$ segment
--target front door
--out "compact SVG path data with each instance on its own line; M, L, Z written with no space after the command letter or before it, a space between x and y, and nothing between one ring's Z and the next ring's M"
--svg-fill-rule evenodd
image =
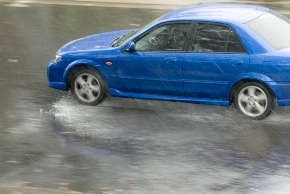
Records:
M182 75L182 62L184 54L182 53L175 54L173 57L171 53L163 53L137 52L130 53L126 52L120 55L120 64L119 62L120 69L119 74L121 89L124 92L142 93L151 94L174 95L178 95L182 94L183 90Z
M119 75L121 88L122 92L128 92L149 94L170 95L177 95L175 96L183 95L182 69L185 45L185 42L190 23L170 23L168 24L163 24L154 28L135 40L135 49L133 52L123 51L119 57Z

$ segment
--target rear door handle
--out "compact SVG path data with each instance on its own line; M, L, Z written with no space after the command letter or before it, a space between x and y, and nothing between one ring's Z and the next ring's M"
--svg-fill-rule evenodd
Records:
M242 64L245 62L242 60L231 60L231 64L235 66L237 66Z
M169 57L165 58L165 61L168 63L174 63L178 61L178 59L174 57Z

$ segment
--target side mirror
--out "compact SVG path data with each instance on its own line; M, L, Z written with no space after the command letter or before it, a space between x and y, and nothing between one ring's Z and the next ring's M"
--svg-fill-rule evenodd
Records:
M135 49L135 44L132 40L132 42L129 42L128 46L128 50L129 52L133 52Z

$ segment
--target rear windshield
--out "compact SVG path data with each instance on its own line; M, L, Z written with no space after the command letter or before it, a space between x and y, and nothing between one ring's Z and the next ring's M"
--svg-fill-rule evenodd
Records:
M269 12L264 14L257 18L251 21L246 23L246 25L259 35L273 47L278 50L290 47L290 20L287 18L273 11L269 11Z

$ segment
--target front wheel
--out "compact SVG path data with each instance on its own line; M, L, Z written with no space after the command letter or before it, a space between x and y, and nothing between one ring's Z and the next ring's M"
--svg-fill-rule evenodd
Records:
M245 115L250 118L255 120L259 120L263 119L269 115L271 110L273 107L273 97L266 87L259 83L253 82L246 82L248 83L241 84L237 89L234 95L234 103L237 109L239 110Z
M99 104L104 97L105 91L105 86L104 81L100 74L95 71L88 69L81 69L83 70L76 71L72 78L71 85L71 91L76 100L82 104L91 106Z

